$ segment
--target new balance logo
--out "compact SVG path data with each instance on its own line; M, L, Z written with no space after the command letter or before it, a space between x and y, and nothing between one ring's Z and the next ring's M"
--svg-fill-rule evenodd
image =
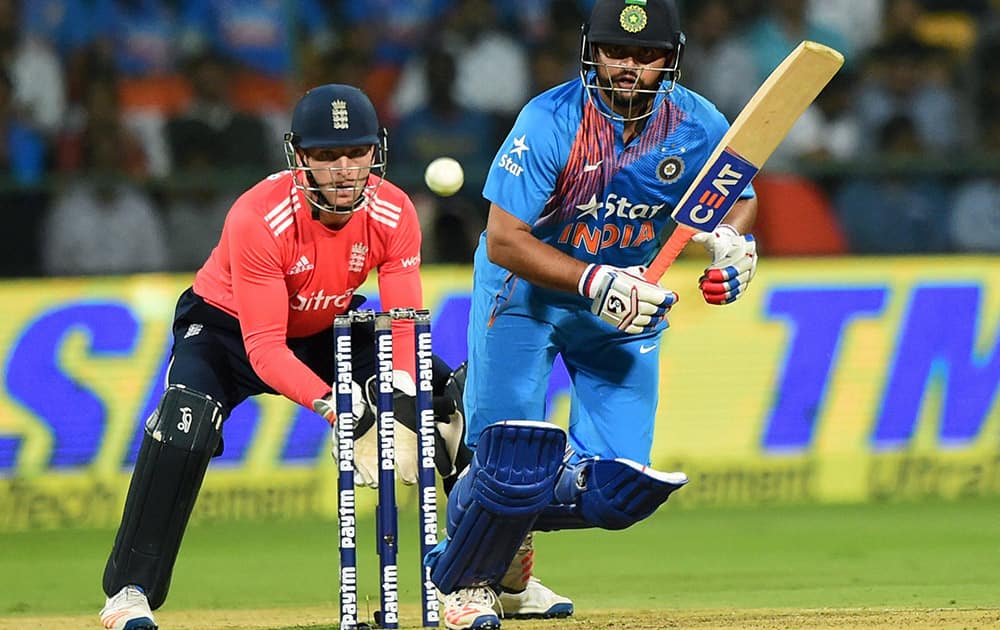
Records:
M314 266L304 254L287 273L287 275L295 275L314 269Z

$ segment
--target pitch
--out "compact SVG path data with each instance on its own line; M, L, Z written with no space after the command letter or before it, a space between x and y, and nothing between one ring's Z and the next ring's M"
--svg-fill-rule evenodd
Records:
M584 531L537 535L537 576L575 601L577 612L573 619L553 621L504 621L504 628L554 630L612 628L988 628L1000 626L1000 563L996 562L1000 533L996 527L1000 498L946 502L825 506L814 505L687 509L671 500L657 515L624 532ZM336 552L333 521L311 520L198 524L192 527L183 544L170 598L156 616L162 627L176 630L336 628ZM3 534L0 546L0 629L35 627L97 628L101 602L100 575L114 533L106 529ZM419 626L416 549L407 543L400 551L402 627ZM376 562L371 522L364 524L359 542L360 594L369 598L368 610L377 608ZM416 527L404 518L400 530Z

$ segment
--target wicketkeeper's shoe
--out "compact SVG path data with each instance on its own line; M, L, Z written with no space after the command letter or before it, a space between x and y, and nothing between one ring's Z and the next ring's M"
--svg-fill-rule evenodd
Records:
M468 587L444 596L443 603L443 616L446 628L450 630L499 630L501 626L499 610L499 605L495 591L488 587Z
M104 607L99 614L104 628L108 630L157 630L153 615L144 592L136 586L130 585L121 589L117 594L108 598Z
M566 617L573 614L574 608L571 600L552 591L533 576L533 563L534 559L533 536L530 532L522 543L514 559L501 581L499 591L499 598L503 618L545 618Z

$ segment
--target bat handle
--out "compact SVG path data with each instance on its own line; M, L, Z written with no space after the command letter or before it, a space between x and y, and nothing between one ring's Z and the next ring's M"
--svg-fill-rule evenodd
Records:
M649 266L644 276L646 280L652 283L658 283L663 275L676 259L690 240L697 232L689 227L679 224Z

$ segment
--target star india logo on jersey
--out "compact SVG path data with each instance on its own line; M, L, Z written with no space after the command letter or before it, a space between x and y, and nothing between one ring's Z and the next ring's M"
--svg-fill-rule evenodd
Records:
M334 129L349 129L349 119L346 101L339 99L331 101L331 116Z
M370 249L364 244L359 242L352 245L348 267L349 272L360 272L363 270L367 254Z
M611 193L602 199L595 194L586 202L575 206L576 212L575 220L566 224L557 238L558 243L568 244L577 249L582 249L593 255L606 248L627 248L638 247L655 240L656 230L652 219L668 204L664 203L654 204L637 203L624 196Z

